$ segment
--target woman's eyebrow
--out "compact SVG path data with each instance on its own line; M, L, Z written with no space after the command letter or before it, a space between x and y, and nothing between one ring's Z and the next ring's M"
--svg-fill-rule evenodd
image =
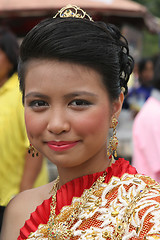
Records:
M72 92L64 95L64 97L75 97L84 95L89 96L98 97L98 95L94 93L86 91L75 91L77 92Z
M68 93L64 95L64 98L68 98L82 96L89 96L98 98L98 95L94 93L86 91L78 91L74 92ZM36 92L30 92L24 96L26 97L24 98L35 97L40 98L49 99L49 97L47 95Z
M32 97L43 98L48 99L49 97L47 95L36 92L30 92L24 96L26 97L24 98Z

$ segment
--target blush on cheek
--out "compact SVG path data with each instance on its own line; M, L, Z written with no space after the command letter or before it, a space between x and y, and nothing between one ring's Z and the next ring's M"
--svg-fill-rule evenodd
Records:
M29 113L25 113L25 121L27 133L29 138L33 138L33 136L37 136L39 134L40 130L40 123L41 122L37 121L37 117L34 118L34 115Z
M32 133L32 127L33 125L31 120L31 116L25 113L25 119L26 129L29 140L31 140L33 138Z
M32 112L28 111L28 113L26 110L25 115L25 120L26 126L28 137L34 139L32 138L36 138L42 135L43 132L46 128L46 121L44 113L43 115L35 113L35 114Z
M104 113L103 109L102 111L96 111L96 112L91 114L84 118L79 118L78 122L81 127L81 133L88 134L94 134L94 133L99 131L103 131L107 128L109 128L109 113Z

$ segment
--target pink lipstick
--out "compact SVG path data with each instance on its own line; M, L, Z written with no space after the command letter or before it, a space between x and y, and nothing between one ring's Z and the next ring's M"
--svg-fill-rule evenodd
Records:
M51 149L55 151L63 151L73 148L76 144L77 146L78 141L57 141L59 142L55 141L49 141L51 142L47 142L47 144L49 147Z

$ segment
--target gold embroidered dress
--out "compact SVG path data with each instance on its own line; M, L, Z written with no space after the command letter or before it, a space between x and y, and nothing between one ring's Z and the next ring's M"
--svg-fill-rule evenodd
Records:
M150 178L136 173L136 170L130 166L128 162L122 159L120 159L110 167L106 169L105 175L105 179L102 178L103 173L98 173L73 180L62 188L57 195L56 217L52 217L52 207L49 209L51 213L50 217L36 226L32 227L33 221L33 215L32 213L31 218L21 230L21 234L17 240L26 239L38 240L57 239L85 239L83 240L92 239L96 240L101 239L133 240L144 239L160 239L160 185ZM71 203L67 205L63 203L58 204L63 194L63 189L65 189L67 198L71 198ZM26 238L23 236L25 228L28 228L29 232ZM81 190L82 194L78 195L76 191L81 186L83 186ZM67 193L66 186L69 190L72 185L72 193ZM37 211L40 213L40 205ZM60 210L58 213L57 206ZM93 185L92 185L95 181L97 182ZM50 199L50 205L52 205Z

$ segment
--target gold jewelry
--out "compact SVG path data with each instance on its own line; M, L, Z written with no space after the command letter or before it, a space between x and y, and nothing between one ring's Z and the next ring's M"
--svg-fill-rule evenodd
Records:
M75 18L88 19L88 20L93 21L91 17L82 9L81 8L74 5L68 5L65 7L61 8L53 18L58 18L56 17L65 18L71 17Z
M107 149L107 154L109 157L110 160L112 157L113 156L117 157L117 153L118 139L116 135L116 128L118 124L118 121L114 116L112 120L111 128L113 128L113 135L110 139L109 141L109 145Z
M73 235L71 228L71 227L75 220L78 216L82 209L84 208L88 201L91 196L92 195L99 189L101 185L105 180L107 174L106 171L105 171L102 176L99 177L96 182L94 182L90 189L85 190L80 199L80 201L76 201L71 210L71 211L64 213L67 214L67 220L65 221L61 221L59 220L64 218L61 215L60 217L56 215L55 211L56 205L56 195L58 187L59 179L60 178L57 178L53 187L53 189L54 193L52 197L51 208L51 213L47 224L48 238L49 239L62 240L66 239L70 239Z
M34 148L32 144L31 143L28 149L28 153L33 155L31 156L33 157L37 156L38 158L38 151Z

